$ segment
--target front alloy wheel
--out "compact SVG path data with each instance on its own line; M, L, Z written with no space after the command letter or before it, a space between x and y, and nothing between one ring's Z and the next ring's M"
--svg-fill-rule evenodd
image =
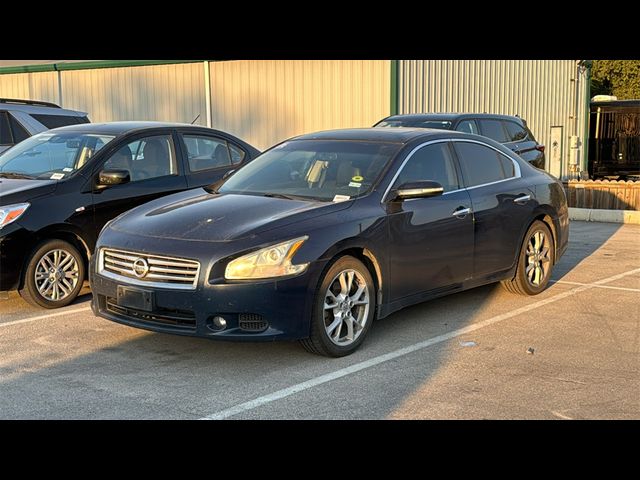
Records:
M370 299L369 290L362 274L352 269L342 270L334 279L325 293L324 308L324 322L326 334L334 344L341 346L347 346L356 341L363 331L367 323L370 306Z
M44 254L39 261L36 267L34 278L39 294L48 301L56 302L64 300L72 294L78 284L79 266L78 262L70 252L62 249L54 249Z
M375 287L370 273L366 266L359 260L350 256L344 256L336 260L325 273L317 290L313 316L312 315L309 338L302 340L302 345L310 352L327 356L338 357L350 354L360 346L373 320L375 308Z
M36 306L47 308L58 308L69 304L77 297L83 285L85 274L84 259L77 249L68 242L61 240L48 240L39 245L33 253L29 260L24 277L23 285L19 292L26 301Z

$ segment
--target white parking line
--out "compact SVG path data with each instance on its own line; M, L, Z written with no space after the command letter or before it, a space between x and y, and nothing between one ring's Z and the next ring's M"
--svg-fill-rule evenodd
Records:
M602 285L593 285L594 287L599 288L617 290L635 292L640 292L640 289L632 288L621 287ZM583 286L592 284L589 284L577 282L558 280L557 281L551 280L550 283L558 283L563 284Z
M83 307L74 309L58 311L46 314L19 320L11 321L4 323L0 323L0 328L5 327L37 321L59 316L70 315L92 310L90 306L86 306L88 307Z
M428 347L454 338L516 316L596 287L640 272L640 268L609 277L553 296L522 307L517 309L426 340L370 359L277 391L214 413L205 416L200 420L217 420L226 419L241 413L251 410L316 386L335 380L371 367L409 354Z

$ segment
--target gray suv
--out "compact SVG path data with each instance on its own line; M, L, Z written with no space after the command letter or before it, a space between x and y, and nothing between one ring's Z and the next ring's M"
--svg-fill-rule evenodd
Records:
M90 123L86 112L63 109L55 104L41 101L23 100L0 98L0 154L17 143L38 133L54 128L75 124Z

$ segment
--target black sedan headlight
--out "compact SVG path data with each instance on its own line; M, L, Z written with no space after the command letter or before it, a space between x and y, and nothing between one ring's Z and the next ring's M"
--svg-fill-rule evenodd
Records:
M264 279L294 275L299 274L305 271L310 263L298 264L293 264L292 259L299 247L308 239L308 235L270 246L237 258L228 263L225 270L225 278L228 280L245 280Z

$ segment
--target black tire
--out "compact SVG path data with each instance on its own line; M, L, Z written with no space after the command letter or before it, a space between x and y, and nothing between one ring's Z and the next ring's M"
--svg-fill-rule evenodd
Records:
M309 338L300 341L304 348L311 353L333 357L340 357L348 355L357 350L362 343L373 321L376 305L376 294L374 282L366 266L359 260L351 256L344 256L337 259L326 271L320 281L316 291L311 322ZM363 327L358 329L354 323L354 339L351 343L344 345L337 344L332 340L327 332L326 326L332 319L326 320L324 307L325 297L330 287L342 272L354 271L361 276L354 275L352 291L357 291L362 279L366 285L366 289L363 293L368 299L368 308L354 306L355 310L348 309L349 312L362 312L355 316L362 316ZM337 328L347 328L347 335L348 329L345 322ZM343 341L348 342L348 336Z
M513 279L501 281L507 291L517 294L530 296L539 294L546 288L550 279L555 261L555 245L553 237L549 228L544 222L537 220L532 223L525 235L518 258L517 268ZM548 241L548 245L544 248L548 248L548 262L544 262L547 266L543 270L544 276L539 279L538 284L534 284L528 277L527 268L530 264L527 252L531 239L537 232L541 232ZM535 270L533 276L535 277Z
M84 258L77 249L71 244L65 241L57 239L47 240L37 245L29 258L22 283L19 293L22 298L29 303L35 306L51 309L59 308L68 305L76 299L83 286L86 271ZM40 261L48 253L57 250L62 250L72 256L77 265L77 282L73 288L64 287L71 292L59 300L54 300L47 298L41 294L36 283L35 275Z

